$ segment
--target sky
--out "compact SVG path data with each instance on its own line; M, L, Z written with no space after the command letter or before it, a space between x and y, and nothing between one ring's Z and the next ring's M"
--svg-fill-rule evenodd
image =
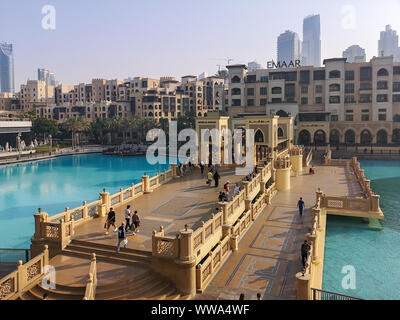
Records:
M214 74L218 69L217 65L225 66L229 57L232 63L246 63L256 60L265 67L268 60L276 59L277 36L286 30L296 31L302 40L302 24L304 17L313 14L321 14L322 58L341 57L343 50L355 43L366 49L367 60L378 54L379 33L389 24L400 33L400 0L337 0L333 1L319 0L288 0L284 2L264 0L113 0L0 0L0 41L12 42L14 49L16 90L29 79L37 79L37 68L47 68L54 72L57 80L65 84L88 83L93 78L122 79L138 76L158 78L162 76L174 76L179 80L181 76L190 74L197 75L203 72ZM42 7L51 4L55 9L55 30L47 30L42 27Z

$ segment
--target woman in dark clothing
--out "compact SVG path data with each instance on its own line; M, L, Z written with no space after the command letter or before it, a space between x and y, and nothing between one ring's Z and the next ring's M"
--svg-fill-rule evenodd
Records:
M216 170L214 174L215 187L217 188L219 186L219 182L220 176L217 170Z

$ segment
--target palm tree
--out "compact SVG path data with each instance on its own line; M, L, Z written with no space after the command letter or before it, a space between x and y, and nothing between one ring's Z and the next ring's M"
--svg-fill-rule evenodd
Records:
M75 149L76 139L76 135L80 133L81 132L85 132L89 130L90 126L90 124L86 118L80 117L72 117L67 120L67 121L63 123L63 127L64 127L66 131L71 132L72 138L72 147L73 151Z

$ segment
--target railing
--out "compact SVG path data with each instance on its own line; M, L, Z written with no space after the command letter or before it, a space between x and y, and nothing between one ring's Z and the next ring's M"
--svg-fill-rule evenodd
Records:
M30 259L30 249L16 249L0 248L0 263L5 263L3 262L12 263L16 263L21 260L21 261L28 262Z
M363 300L363 299L341 294L312 288L312 300L335 300L344 301L359 300Z
M15 272L13 272L0 280L0 300L4 300L13 299L24 292L27 288L36 283L44 276L44 267L48 265L49 257L48 247L46 245L43 252L25 264L21 261L19 261L17 269Z
M165 233L163 227L161 227L159 232L154 231L152 241L152 255L155 257L162 257L166 258L175 259L179 257L180 245L179 233L176 237L171 237L165 236Z
M93 300L95 299L97 284L97 269L96 256L93 252L92 256L87 283L86 286L85 295L83 299L84 300Z

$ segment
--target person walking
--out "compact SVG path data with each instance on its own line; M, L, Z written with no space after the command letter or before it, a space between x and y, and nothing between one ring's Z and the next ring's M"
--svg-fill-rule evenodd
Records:
M201 161L200 163L201 175L205 174L204 173L205 165L204 161Z
M301 254L303 269L305 268L306 263L308 255L308 253L310 249L310 245L309 245L307 240L305 240L301 247Z
M141 231L137 228L140 226L140 219L138 215L138 213L139 212L135 211L132 217L132 228L134 233L137 233Z
M212 182L213 176L212 170L211 169L208 173L208 176L207 183L209 186L210 187L212 186Z
M118 253L120 252L120 248L122 241L124 245L124 248L127 248L127 242L128 244L127 237L127 233L125 229L125 225L123 222L120 224L122 225L113 231L118 233L118 237L117 252Z
M219 184L220 176L217 170L216 169L213 177L215 182L215 187L218 188Z
M129 204L125 210L125 214L126 226L126 231L128 232L129 228L130 230L131 224L130 225L131 213L130 206Z
M299 200L297 205L299 209L299 212L301 219L303 215L304 206L306 204L304 203L303 198L299 198L301 199Z
M108 229L109 231L110 226L116 227L115 223L116 215L113 209L114 208L110 208L109 212L108 213L106 222L104 226L106 230L105 234L107 235L109 234Z

